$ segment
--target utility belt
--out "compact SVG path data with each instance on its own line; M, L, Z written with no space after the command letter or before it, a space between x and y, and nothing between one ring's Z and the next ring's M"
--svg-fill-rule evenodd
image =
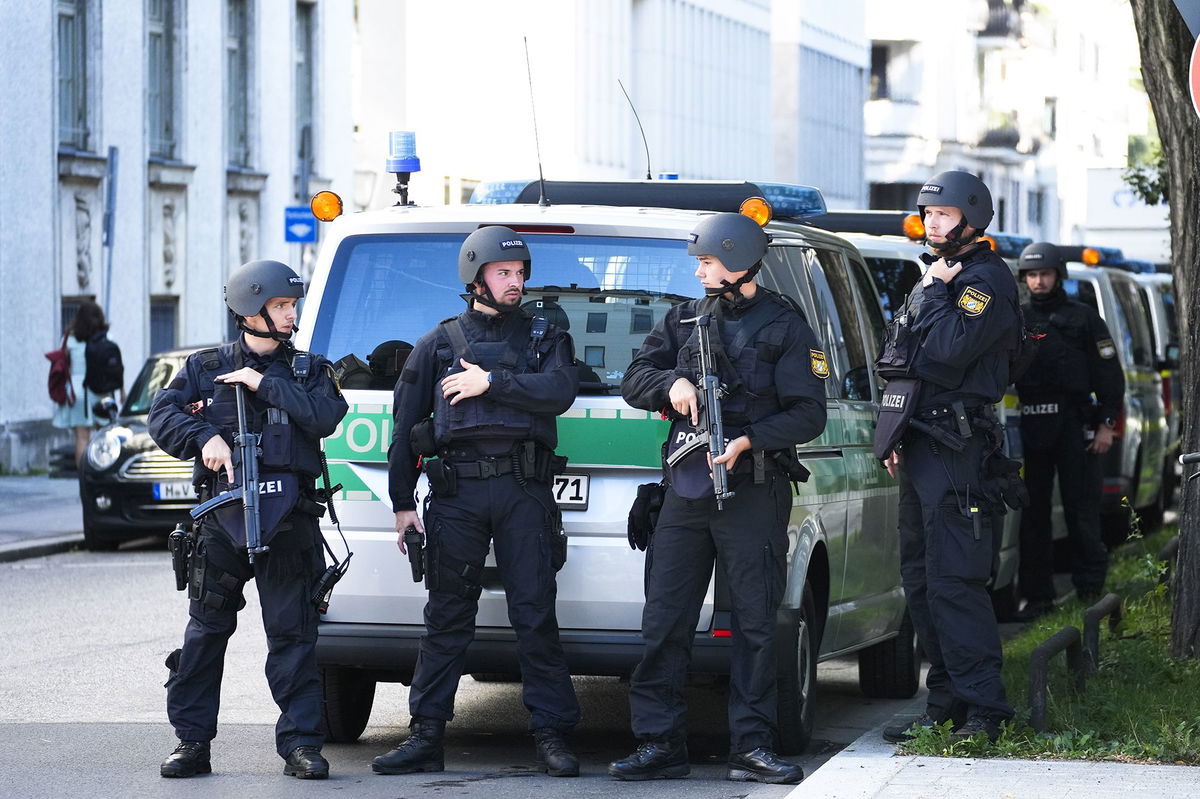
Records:
M786 450L755 450L750 455L741 457L730 473L738 476L753 475L753 483L758 484L765 482L766 475L775 472L783 472L791 482L806 482L810 476L810 471L800 462L793 449Z
M455 496L459 479L486 479L512 474L521 486L528 482L548 483L554 475L564 473L568 458L555 455L551 449L530 440L516 443L509 452L495 455L481 455L469 448L451 447L440 450L437 459L425 461L423 465L434 493L443 497Z
M927 436L957 452L961 452L966 448L967 442L976 432L992 432L1000 427L992 405L967 406L961 402L955 402L948 405L935 405L922 408L914 413L908 424L910 429Z

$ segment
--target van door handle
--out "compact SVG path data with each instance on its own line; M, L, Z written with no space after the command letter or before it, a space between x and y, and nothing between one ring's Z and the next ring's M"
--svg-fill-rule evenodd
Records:
M797 456L802 460L819 459L840 458L844 456L844 452L840 449L832 448L826 449L807 449L798 451Z

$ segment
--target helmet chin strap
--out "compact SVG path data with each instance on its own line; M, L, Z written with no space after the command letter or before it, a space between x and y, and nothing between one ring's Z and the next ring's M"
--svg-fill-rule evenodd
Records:
M761 269L761 261L750 267L739 279L733 282L722 280L722 286L717 288L704 288L706 296L720 296L730 291L739 298L743 296L739 288L754 278Z
M955 250L963 246L961 236L968 225L964 217L953 229L946 233L943 242L934 242L926 238L926 245L939 252Z
M498 302L495 298L486 282L479 282L474 285L482 286L483 294L473 291L463 295L466 299L469 308L476 302L487 306L495 310L502 315L514 313L520 309L520 303L515 303L511 305L506 305ZM526 291L522 289L522 296L526 295Z
M268 328L268 332L259 331L251 328L246 324L244 317L234 314L236 322L236 327L240 330L248 334L259 338L272 339L281 342L289 342L293 334L285 334L278 331L269 315L264 308L259 314L265 321ZM300 331L298 325L293 325L293 333Z

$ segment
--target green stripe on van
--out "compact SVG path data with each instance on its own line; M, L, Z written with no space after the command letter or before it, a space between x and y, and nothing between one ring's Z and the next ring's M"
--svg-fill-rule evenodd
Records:
M658 468L661 461L661 443L665 440L669 424L656 414L625 408L572 408L558 419L559 446L557 452L577 464L610 465L632 465ZM392 435L391 404L372 404L362 403L353 405L334 433L323 441L329 461L385 462Z

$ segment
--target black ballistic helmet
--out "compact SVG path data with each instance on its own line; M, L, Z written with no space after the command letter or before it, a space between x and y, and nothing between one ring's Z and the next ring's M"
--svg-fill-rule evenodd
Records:
M760 262L767 252L769 237L759 224L743 214L728 212L707 216L700 221L690 235L687 250L688 254L694 256L710 255L720 260L723 266L730 272L744 272Z
M524 265L524 276L527 281L531 276L531 256L523 237L508 227L498 226L481 227L469 235L464 241L460 250L458 262L458 272L461 283L469 286L475 282L481 269L488 263L500 261L522 261Z
M240 317L246 317L259 314L269 299L279 297L302 298L305 293L303 281L300 276L285 264L272 260L255 260L242 265L231 273L224 287L225 302L231 312Z
M967 172L951 170L939 173L928 180L922 187L917 199L919 212L923 220L926 206L946 206L958 208L962 213L966 224L981 232L991 223L994 214L992 198L989 190L979 178Z
M1060 284L1067 279L1067 267L1057 246L1048 242L1038 242L1028 245L1022 252L1019 259L1018 273L1022 280L1027 272L1042 269L1054 269Z

